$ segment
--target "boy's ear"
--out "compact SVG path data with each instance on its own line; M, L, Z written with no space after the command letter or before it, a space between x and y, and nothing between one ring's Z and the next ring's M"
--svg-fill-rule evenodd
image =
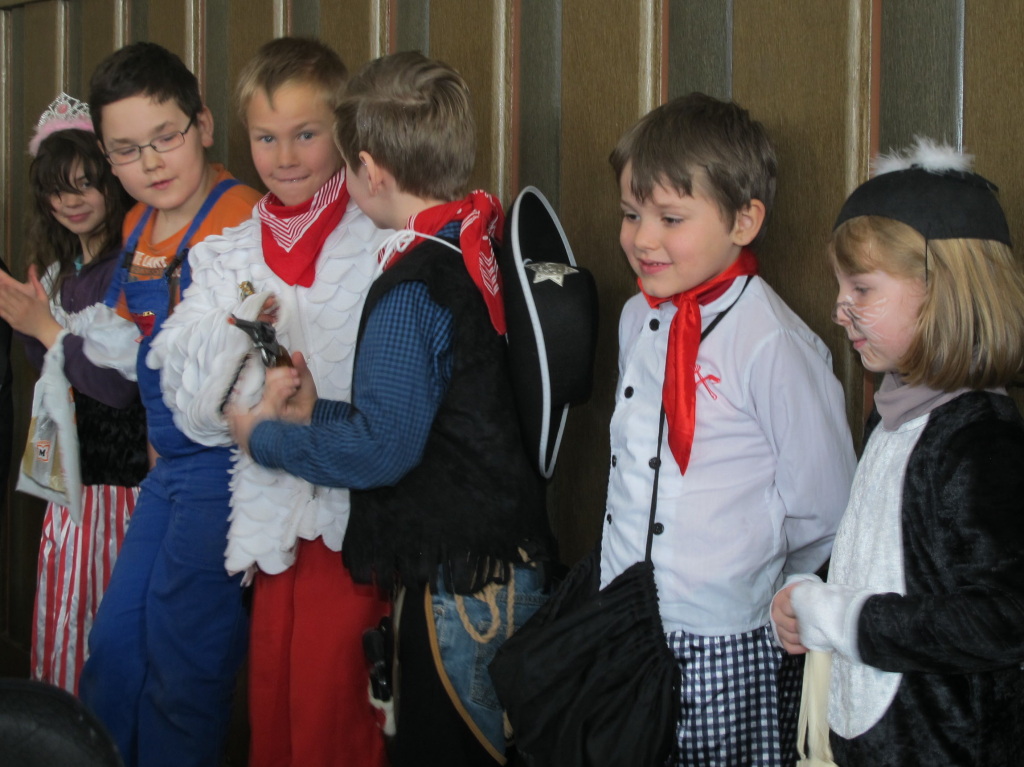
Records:
M365 167L367 175L368 189L371 195L378 194L385 181L384 170L373 158L367 151L360 151L358 157L360 164Z
M196 125L200 135L203 148L209 148L213 146L213 139L214 121L212 113L207 106L204 105L197 115L195 121Z
M743 246L749 245L757 236L765 219L766 209L762 201L753 198L745 207L736 213L733 229L731 233L732 240L736 245Z

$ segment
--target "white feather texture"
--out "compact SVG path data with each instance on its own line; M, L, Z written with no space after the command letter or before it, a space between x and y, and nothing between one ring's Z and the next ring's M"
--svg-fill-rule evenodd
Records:
M973 162L973 155L962 153L947 144L937 142L929 138L917 136L913 145L903 150L897 150L891 154L878 156L872 164L873 176L904 170L915 166L932 173L940 174L951 171L970 172Z

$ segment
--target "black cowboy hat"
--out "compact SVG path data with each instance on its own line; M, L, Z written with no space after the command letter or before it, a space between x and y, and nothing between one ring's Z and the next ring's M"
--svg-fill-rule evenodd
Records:
M518 195L507 216L499 264L502 273L511 375L527 450L542 476L549 479L553 472L569 406L585 402L591 394L597 333L597 292L592 274L577 265L562 226L548 201L538 189L526 186Z

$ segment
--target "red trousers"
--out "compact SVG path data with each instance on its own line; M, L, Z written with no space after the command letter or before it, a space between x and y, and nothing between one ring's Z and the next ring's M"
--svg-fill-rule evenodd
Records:
M375 626L390 609L389 601L380 599L375 587L354 584L338 552L332 552L320 540L299 542L295 565L278 575L257 574L254 585L249 657L249 710L252 730L249 767L383 767L386 763L384 739L368 696L369 678L362 648L362 631Z

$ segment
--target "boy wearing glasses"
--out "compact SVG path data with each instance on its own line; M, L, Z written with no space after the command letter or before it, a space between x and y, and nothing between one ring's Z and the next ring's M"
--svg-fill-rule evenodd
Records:
M126 765L206 765L219 763L229 718L231 697L246 648L247 623L239 577L228 577L222 564L229 511L230 448L200 446L179 431L161 397L159 373L145 364L151 342L190 282L187 248L249 218L260 195L205 159L205 148L213 144L213 118L201 99L196 78L175 55L153 43L135 43L116 52L100 63L90 83L93 124L104 152L125 189L140 202L125 219L122 265L112 282L106 303L134 325L111 314L105 320L111 334L128 334L139 341L136 359L116 361L128 377L137 376L147 414L148 434L155 462L145 482L108 588L89 637L91 655L81 674L80 695L113 734ZM85 351L101 364L101 343Z

